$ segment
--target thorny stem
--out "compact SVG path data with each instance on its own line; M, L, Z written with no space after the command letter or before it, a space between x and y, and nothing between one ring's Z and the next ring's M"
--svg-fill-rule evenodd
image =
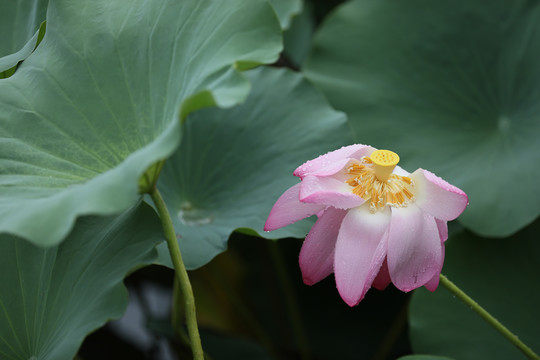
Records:
M444 275L440 273L440 283L443 285L487 322L496 330L502 334L506 339L526 355L529 359L540 360L540 357L530 348L525 344L514 334L475 301L459 288Z
M149 193L155 205L162 224L169 251L175 270L175 274L180 285L185 307L186 315L186 322L194 359L197 360L203 360L204 358L197 322L194 297L190 281L184 264L181 255L180 250L178 245L174 228L170 215L161 195L155 186Z

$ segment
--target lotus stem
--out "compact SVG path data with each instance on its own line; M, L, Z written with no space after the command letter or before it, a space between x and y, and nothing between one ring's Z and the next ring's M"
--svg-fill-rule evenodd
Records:
M166 205L156 186L149 193L155 205L163 227L165 238L167 242L169 251L175 270L175 275L180 286L186 314L186 323L194 360L204 360L204 355L201 342L196 316L195 302L192 288L181 254L178 244L172 220Z
M488 312L444 275L440 273L440 283L453 293L453 294L467 305L481 317L491 326L500 333L511 343L530 359L535 360L540 360L540 357L529 347L525 344L513 333Z

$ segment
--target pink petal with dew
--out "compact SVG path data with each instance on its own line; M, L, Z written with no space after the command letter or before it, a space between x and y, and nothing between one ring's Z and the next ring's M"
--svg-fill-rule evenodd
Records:
M414 182L416 191L415 192L416 204L424 210L439 219L449 221L458 217L464 210L468 203L468 197L463 191L445 181L439 177L428 171L423 169L417 169L410 177Z
M264 226L264 230L267 231L275 230L288 225L317 213L324 209L324 205L317 204L303 203L299 201L300 183L298 183L284 192L276 202L273 207Z
M424 285L426 289L432 292L434 292L437 288L439 284L440 276L440 271L439 273L434 275L432 279L430 280ZM443 248L443 253L442 257L444 258L444 245Z
M439 284L440 277L440 273L442 270L442 266L441 264L441 269L438 273L434 275L432 279L427 282L424 286L430 291L432 292L436 290ZM445 262L444 261L445 255L445 248L444 243L448 237L447 228L446 229L446 236L445 240L441 235L441 256L442 260L441 263ZM438 225L441 220L435 219ZM440 226L439 228L439 234L441 231ZM446 228L446 222L444 222L445 226Z
M379 272L373 282L372 286L377 289L380 290L384 290L391 282L390 274L389 273L388 266L386 258L385 259L379 271Z
M368 205L349 210L342 223L337 239L335 254L334 270L337 288L344 301L350 306L355 306L361 301L371 286L383 263L386 255L388 228L390 221L390 211L370 213Z
M448 238L448 230L447 221L442 220L435 218L436 223L439 231L439 235L442 242L445 242Z
M296 169L293 174L301 178L316 171L318 171L342 159L349 158L359 159L363 156L369 156L375 149L370 146L358 144L354 145L346 146L339 149L320 156L315 159L308 161Z
M403 208L392 208L392 215L388 240L388 249L387 258L390 276L395 286L402 291L407 292L424 285L441 271L443 262L442 244L435 219L413 204Z
M335 246L340 226L347 212L346 210L342 210L328 207L320 216L307 236L302 246L299 257L299 263L303 278L304 283L308 285L315 284L329 275L333 272Z
M345 168L350 162L355 160L349 158L345 158L341 160L339 160L325 167L311 173L308 175L313 175L322 177L331 176L336 174Z
M301 202L316 204L322 204L327 206L331 206L342 209L347 209L360 206L366 201L360 197L352 193L352 187L342 181L339 180L332 177L321 177L309 175L304 177L301 183L299 198Z

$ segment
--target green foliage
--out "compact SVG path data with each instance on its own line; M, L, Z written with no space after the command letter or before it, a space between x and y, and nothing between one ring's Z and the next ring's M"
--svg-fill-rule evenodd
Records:
M292 18L297 15L302 11L302 0L268 0L273 7L276 13L281 25L282 29L288 29L290 26Z
M271 8L265 1L181 1L164 0L148 2L141 0L130 2L93 1L82 6L77 0L57 0L49 4L46 36L36 51L22 63L15 75L0 82L0 231L14 234L41 245L58 244L70 230L77 216L88 214L110 214L123 211L138 200L138 179L149 166L171 154L180 142L180 117L208 105L231 106L244 99L249 88L248 82L235 68L235 64L270 62L275 60L281 48L280 29Z
M153 210L144 203L120 215L107 217L84 217L79 219L72 232L61 245L44 249L9 235L1 235L0 240L0 273L2 277L0 283L0 358L7 360L23 359L50 360L72 359L86 335L111 319L121 317L127 305L127 292L122 283L125 274L136 267L151 263L157 256L154 246L162 239L160 225Z
M397 151L402 158L404 168L412 171L420 167L428 169L461 188L470 196L470 206L459 220L469 229L486 236L507 236L530 223L540 214L540 189L537 185L540 170L535 166L540 160L539 142L540 130L540 69L537 64L540 53L540 7L537 1L496 0L487 4L483 1L424 1L358 0L347 3L331 15L316 36L311 55L306 64L306 75L321 88L335 107L347 113L357 142Z
M231 232L239 227L250 228L262 235L264 223L273 204L283 192L299 180L291 175L295 168L310 159L351 141L344 115L331 109L322 97L301 76L290 71L267 68L253 70L246 74L254 87L245 103L231 109L208 109L192 114L185 123L183 143L165 164L158 186L163 195L172 215L185 263L188 268L194 268L204 265L213 257L226 249L226 242ZM304 237L313 222L306 221L265 235L271 238L292 237ZM166 245L161 245L162 263L170 263Z
M0 33L2 37L0 43L0 59L8 55L15 53L23 48L39 29L41 23L45 20L47 8L48 0L23 0L17 1L9 0L0 2Z
M540 316L540 290L537 285L540 274L540 244L538 240L540 221L536 222L510 238L502 240L480 238L468 232L457 234L448 240L447 251L444 271L450 279L512 331L523 341L538 353L540 349L540 324L538 320ZM412 346L416 352L446 355L462 360L474 359L517 359L523 356L519 351L459 300L454 297L444 288L439 288L434 294L424 290L415 292L410 310L411 314L410 322Z
M303 238L314 222L311 218L267 234L262 227L275 200L298 180L291 172L307 160L355 141L397 151L406 170L428 169L468 192L470 205L457 224L451 224L444 273L539 353L540 251L536 235L540 229L539 215L540 109L540 5L534 0L456 1L350 0L319 24L320 16L344 1L260 0L133 0L128 2L103 0L12 0L0 2L0 278L0 359L72 360L86 335L125 312L128 294L122 282L125 275L152 262L170 266L170 258L155 211L140 198L158 186L170 211L184 261L189 269L199 268L226 249L232 233L232 250L191 274L204 324L203 343L213 358L254 358L309 357L310 352L321 359L400 356L411 352L406 330L408 295L391 288L384 292L371 290L360 305L352 310L341 302L331 277L312 287L303 286L297 263L300 243L292 239L264 244L259 238ZM521 353L442 287L433 294L421 289L413 294L409 317L411 343L415 354L401 360L516 359ZM175 337L167 319L151 319L156 327L186 352L190 346ZM256 66L272 63L300 68L306 75L283 69ZM306 338L302 344L294 319L302 319ZM255 335L243 338L242 324ZM306 77L324 92L317 93Z
M39 44L43 38L45 33L46 26L46 22L43 22L40 27L38 31L32 37L24 46L21 50L13 54L7 55L1 58L0 59L0 79L6 78L12 76L14 73L18 64L29 56Z
M28 57L43 38L45 31L45 18L48 1L37 0L17 1L15 5L12 1L5 1L0 4L0 34L2 34L2 41L0 41L0 80L12 76L16 69L17 64Z
M294 19L289 29L284 32L284 52L285 54L295 66L300 66L305 60L309 54L312 36L315 26L315 21L313 17L313 11L310 3L306 3L301 14Z

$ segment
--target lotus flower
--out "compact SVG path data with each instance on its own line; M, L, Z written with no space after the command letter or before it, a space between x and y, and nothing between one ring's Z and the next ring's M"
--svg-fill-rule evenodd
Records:
M468 196L461 190L426 170L419 169L410 174L397 165L399 157L396 153L386 150L377 150L367 145L351 145L323 155L300 166L293 173L302 181L289 189L274 204L265 225L265 231L275 230L315 214L319 217L304 241L299 258L304 284L313 285L334 272L338 292L349 306L357 305L372 286L382 291L391 281L399 289L405 292L424 286L432 292L437 288L444 258L444 243L448 237L447 221L457 218L464 210L468 203Z

